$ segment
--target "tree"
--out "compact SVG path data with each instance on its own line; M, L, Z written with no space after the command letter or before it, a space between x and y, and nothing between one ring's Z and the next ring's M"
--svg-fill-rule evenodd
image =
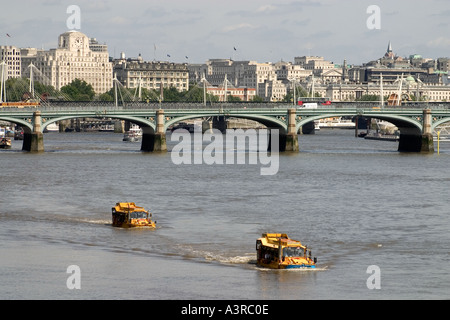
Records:
M197 86L190 86L189 90L184 94L184 101L189 102L203 102L204 98L204 96L203 89Z
M239 97L233 96L229 95L231 96L227 96L227 101L230 102L240 102L243 100Z
M356 99L356 101L378 101L380 100L380 96L376 95L362 95L361 97Z
M95 91L94 91L92 86L86 82L82 80L78 79L75 79L69 84L61 88L61 92L65 93L67 95L72 99L75 101L90 101L94 98L95 94Z
M112 93L111 95L111 92L106 92L98 96L99 101L111 102L114 101L114 97Z
M164 101L171 102L178 102L182 100L182 93L181 93L173 86L171 86L171 87L163 89L163 95Z
M264 100L263 98L257 95L255 95L252 99L251 101L254 102L263 102Z
M26 78L10 78L5 82L6 90L7 94L6 101L24 101L30 99L44 99L44 100L50 96L58 96L58 93L53 86L49 85L45 85L37 81L34 81L34 93L29 93L30 87L30 80Z

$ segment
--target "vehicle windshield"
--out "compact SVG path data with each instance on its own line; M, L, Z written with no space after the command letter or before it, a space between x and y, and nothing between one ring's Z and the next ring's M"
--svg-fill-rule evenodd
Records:
M303 257L304 255L304 249L299 247L287 247L283 249L283 255L286 257Z
M138 219L147 218L147 213L145 212L130 212L130 219Z

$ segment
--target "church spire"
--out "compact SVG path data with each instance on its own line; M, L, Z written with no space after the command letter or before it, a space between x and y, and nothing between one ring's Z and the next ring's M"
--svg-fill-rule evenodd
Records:
M388 58L393 59L395 57L395 53L394 55L392 48L391 41L389 41L387 51L385 54L385 58Z

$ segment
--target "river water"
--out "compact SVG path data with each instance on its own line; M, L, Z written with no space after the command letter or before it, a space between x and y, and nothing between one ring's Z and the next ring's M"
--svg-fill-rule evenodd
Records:
M45 154L21 153L21 141L13 141L13 149L0 151L2 171L0 189L0 299L186 299L190 300L253 299L281 300L294 299L448 299L450 295L450 226L448 189L450 185L450 142L440 143L440 154L427 155L397 153L397 142L371 141L355 137L352 130L322 130L314 135L299 135L300 153L279 155L279 171L274 175L260 175L260 165L240 164L209 165L205 164L174 165L170 152L163 154L140 153L140 143L122 142L122 135L111 133L48 133L44 135ZM283 232L309 246L319 261L315 271L281 271L258 268L255 264L255 240L265 232ZM111 227L111 208L117 201L130 201L150 209L159 227L155 230L126 230ZM69 289L67 282L71 265L79 266L79 289ZM176 144L168 139L169 151ZM369 271L371 266L378 268L376 273ZM370 290L368 282L378 284Z

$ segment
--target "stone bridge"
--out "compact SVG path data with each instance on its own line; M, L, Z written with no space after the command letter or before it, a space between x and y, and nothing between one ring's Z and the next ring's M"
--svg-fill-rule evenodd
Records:
M433 105L421 105L402 107L382 107L373 103L367 104L343 103L326 106L321 105L316 109L297 108L292 105L267 103L253 104L222 104L214 107L197 104L153 104L143 103L125 106L116 106L111 104L93 103L72 103L60 105L31 107L0 108L0 120L11 122L23 127L25 131L23 151L40 152L44 150L43 132L48 125L63 120L82 118L117 119L129 121L140 126L143 131L141 150L149 152L158 151L166 151L166 130L176 123L190 119L219 117L248 119L256 121L271 129L279 129L280 151L299 151L298 132L303 126L316 120L334 117L361 117L381 119L389 122L397 126L400 132L400 137L398 150L402 152L434 152L432 131L439 125L450 121L450 110L447 104Z

